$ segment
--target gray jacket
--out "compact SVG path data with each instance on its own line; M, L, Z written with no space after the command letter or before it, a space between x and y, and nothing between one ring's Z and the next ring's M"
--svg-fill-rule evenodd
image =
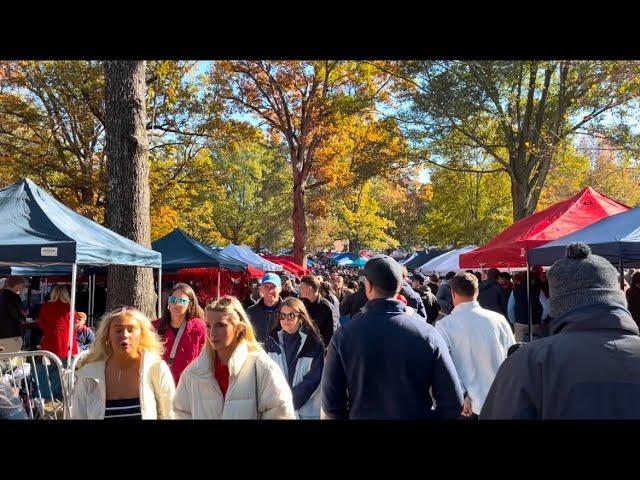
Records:
M597 303L577 308L553 320L551 324L552 335L523 346L506 359L499 369L484 404L480 419L640 419L640 340L639 331L628 310L620 307Z
M454 308L452 299L451 288L447 282L444 281L440 283L436 297L437 301L440 306L440 310L447 316Z

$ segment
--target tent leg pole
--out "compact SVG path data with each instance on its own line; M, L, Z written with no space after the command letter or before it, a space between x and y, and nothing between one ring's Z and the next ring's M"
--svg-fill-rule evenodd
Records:
M220 270L218 270L218 274L217 289L217 300L221 299L220 298L220 288L221 274Z
M76 289L77 265L75 262L72 267L72 278L70 306L70 318L69 339L67 359L67 369L71 364L72 350L74 337L75 333L75 308Z
M162 289L162 267L158 268L158 296L157 311L158 317L159 319L162 315L162 299L161 295Z
M88 304L87 308L88 326L92 328L93 328L93 324L92 303L92 293L93 289L92 284L92 275L89 275L88 280Z
M528 328L529 342L533 341L532 340L532 308L530 294L530 269L528 262L526 266L527 272L526 278L527 284L527 306L528 306L527 310L528 316Z
M92 287L91 304L91 308L92 326L93 328L96 324L95 313L95 304L96 282L96 275L95 272L92 276L91 281Z
M624 273L623 262L621 258L619 261L620 282L620 287L624 292L624 281L625 283L624 277Z

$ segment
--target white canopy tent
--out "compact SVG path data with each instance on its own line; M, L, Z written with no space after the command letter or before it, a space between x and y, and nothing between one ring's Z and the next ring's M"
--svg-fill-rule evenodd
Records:
M221 253L240 261L252 267L266 272L271 271L275 272L275 271L279 272L284 270L282 266L269 261L253 252L248 246L231 244L221 250Z
M450 271L460 271L459 259L461 255L469 252L475 250L478 246L468 246L458 249L452 250L430 260L417 269L423 274L440 273L446 273Z

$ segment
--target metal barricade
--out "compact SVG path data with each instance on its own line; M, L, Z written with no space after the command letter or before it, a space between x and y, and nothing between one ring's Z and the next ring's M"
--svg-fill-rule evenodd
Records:
M37 350L35 351L23 351L11 353L0 353L0 375L11 384L14 389L18 389L29 419L70 419L69 401L68 374L58 356L49 351ZM52 384L52 373L57 374L59 385L59 398L55 398L53 386L57 386L54 378ZM43 390L49 394L42 396Z
M68 401L68 410L70 416L73 407L72 402L73 396L73 392L75 385L75 373L77 366L81 360L87 357L90 353L90 349L81 351L78 355L72 358L71 364L65 372L65 385L67 389Z

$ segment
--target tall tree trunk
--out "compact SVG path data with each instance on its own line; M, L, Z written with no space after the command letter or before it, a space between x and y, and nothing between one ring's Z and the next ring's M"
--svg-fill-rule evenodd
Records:
M294 239L294 259L297 264L306 268L307 256L305 248L307 237L307 229L304 202L304 195L305 191L304 186L304 182L299 182L294 173L294 185L293 198L294 202L292 215Z
M108 228L146 247L150 247L150 211L149 168L147 160L148 147L145 124L146 120L145 103L145 61L105 61L106 148L108 188L107 210ZM107 308L112 309L121 306L133 306L151 316L154 312L155 297L153 286L153 271L148 268L124 267L108 267L108 285Z
M511 187L512 198L513 218L514 222L524 218L528 215L528 199L529 195L528 188L528 182L512 178Z

